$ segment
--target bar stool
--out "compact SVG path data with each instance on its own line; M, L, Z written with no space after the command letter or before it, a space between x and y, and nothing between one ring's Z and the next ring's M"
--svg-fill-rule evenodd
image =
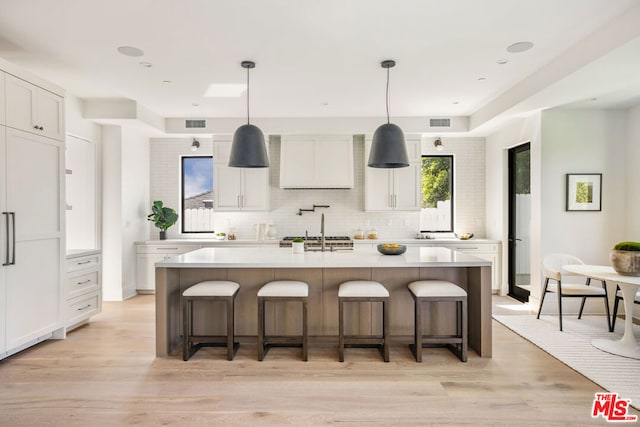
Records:
M360 280L361 281L348 281L340 284L338 292L339 314L339 361L344 362L344 351L345 347L368 347L377 348L380 352L385 362L389 362L389 347L388 343L389 327L388 323L389 315L389 292L380 282ZM345 336L344 331L344 306L345 302L382 302L382 336L370 335L357 335Z
M415 303L414 343L409 346L417 362L422 362L422 348L427 345L434 344L445 344L463 362L467 362L467 336L468 332L467 319L467 294L465 290L451 282L439 280L424 280L411 282L408 286ZM423 335L422 326L422 313L427 303L437 302L452 301L456 302L456 335Z
M189 287L182 294L183 318L183 360L186 361L199 349L204 346L220 347L227 346L227 359L231 361L240 344L234 341L234 301L240 287L238 283L229 281L203 281ZM227 331L226 336L196 335L193 334L193 302L202 300L217 301L221 301L226 303L226 307L227 321L226 320Z
M260 288L257 295L258 297L258 360L262 361L265 355L271 347L302 347L302 360L307 362L308 358L307 307L308 293L308 287L307 283L300 281L294 281L282 280L269 282ZM265 336L265 305L267 301L293 301L302 303L302 336Z

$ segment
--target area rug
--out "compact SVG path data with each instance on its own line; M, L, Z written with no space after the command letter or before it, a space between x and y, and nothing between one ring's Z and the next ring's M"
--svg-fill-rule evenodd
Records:
M624 329L624 321L620 319L616 322L616 327L613 333L607 332L606 319L601 316L584 316L581 320L567 316L563 318L563 332L558 331L558 316L543 316L538 320L535 315L493 315L494 319L554 357L608 391L617 393L622 398L631 399L631 404L635 409L640 409L640 360L627 358L610 354L593 347L590 342L596 338L621 339ZM640 339L640 326L634 325L635 336Z

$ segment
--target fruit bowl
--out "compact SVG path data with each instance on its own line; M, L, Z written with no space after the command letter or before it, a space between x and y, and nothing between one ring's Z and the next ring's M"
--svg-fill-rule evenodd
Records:
M458 234L456 233L455 235L458 239L463 240L467 240L471 239L474 235L473 233L462 233Z
M386 244L379 244L377 245L377 249L381 254L388 255L398 255L403 254L406 250L406 246L404 245Z

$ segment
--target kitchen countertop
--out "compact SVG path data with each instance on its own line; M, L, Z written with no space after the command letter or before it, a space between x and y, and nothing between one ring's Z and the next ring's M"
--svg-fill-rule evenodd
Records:
M381 255L376 248L368 247L357 247L352 250L344 250L319 252L306 252L302 254L293 254L291 248L268 248L264 247L248 248L203 248L184 254L175 256L156 263L156 267L167 268L288 268L347 268L370 267L468 267L491 266L491 262L468 254L454 251L446 248L408 247L406 252L401 255Z
M357 245L387 243L393 242L399 244L414 245L418 244L433 245L440 243L451 244L459 244L502 243L498 240L476 238L465 240L454 238L419 239L411 238L390 238L383 237L376 239L351 239ZM176 244L209 244L234 245L268 245L279 244L279 240L260 240L250 239L228 240L185 238L186 239L176 239L156 240L138 241L134 244L141 245Z
M98 254L102 253L100 249L67 249L66 254L66 258L69 259Z

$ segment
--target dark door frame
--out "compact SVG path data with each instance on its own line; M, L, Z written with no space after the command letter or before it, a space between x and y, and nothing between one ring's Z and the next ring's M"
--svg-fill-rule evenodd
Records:
M515 178L516 173L515 166L515 159L517 154L531 149L529 142L513 147L508 150L508 230L508 282L509 284L508 295L522 302L528 302L530 293L529 291L516 285L516 252L517 240L515 230L516 219Z

